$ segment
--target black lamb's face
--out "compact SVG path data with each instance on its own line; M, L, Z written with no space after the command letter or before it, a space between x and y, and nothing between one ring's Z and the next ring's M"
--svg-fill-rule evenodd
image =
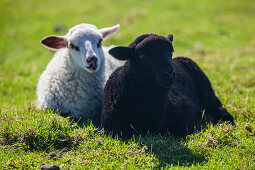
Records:
M173 83L175 76L174 70L172 62L172 54L173 50L171 42L165 38L161 39L157 39L155 40L153 39L149 39L141 44L138 45L135 51L136 51L136 55L139 60L139 68L141 77L145 82L150 84L150 85L168 88Z
M172 64L172 56L173 48L172 44L173 36L170 34L166 39L166 37L153 34L146 34L139 37L128 47L116 47L110 50L109 53L116 58L122 60L130 60L133 66L132 68L136 69L135 72L139 78L143 80L144 83L153 86L169 88L173 82L175 77L174 68Z

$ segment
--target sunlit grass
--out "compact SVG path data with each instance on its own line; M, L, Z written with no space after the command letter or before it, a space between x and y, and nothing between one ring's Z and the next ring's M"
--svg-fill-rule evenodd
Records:
M213 0L196 0L192 1L178 0L169 1L165 0L153 0L95 1L89 0L63 1L1 0L0 5L0 113L0 169L7 168L34 168L38 169L44 164L56 164L65 169L122 169L146 169L163 167L181 169L185 168L198 169L255 169L255 140L254 136L255 102L255 42L254 31L255 3L251 0L242 1L238 0L229 1ZM222 124L215 126L210 125L201 132L196 133L184 139L179 139L158 134L154 135L137 136L129 140L114 136L105 133L103 128L95 126L90 122L78 123L48 111L39 111L35 109L35 89L38 78L50 60L53 54L40 45L40 40L45 36L53 34L62 35L71 27L82 22L94 24L100 28L120 24L121 28L115 35L105 41L103 45L128 45L138 36L145 33L155 33L167 36L170 33L174 35L174 56L186 56L194 59L209 77L217 95L228 110L234 116L237 126ZM50 156L49 152L55 152L54 156ZM56 32L56 27L62 28Z

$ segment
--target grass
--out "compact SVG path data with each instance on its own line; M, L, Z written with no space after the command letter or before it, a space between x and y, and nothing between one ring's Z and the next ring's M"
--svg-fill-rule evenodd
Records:
M63 169L158 169L162 168L187 169L255 169L255 140L254 136L255 130L255 57L255 40L254 31L255 3L251 0L214 1L204 0L196 0L192 1L178 0L139 1L131 0L120 1L116 0L106 1L79 0L73 1L62 0L60 1L0 0L0 37L1 41L0 46L0 168L39 169L43 163L59 165ZM145 33L155 33L167 36L171 32L174 36L175 56L186 56L195 60L207 74L211 81L217 95L236 121L236 127L223 123L216 126L209 125L203 131L191 135L184 139L179 139L159 135L137 136L129 140L106 134L102 128L95 126L89 122L85 123L74 122L57 114L35 110L35 89L38 78L50 60L53 54L40 45L40 41L44 36L52 34L63 35L70 27L83 22L95 24L100 28L117 24L121 25L120 31L103 43L105 44L128 45L139 35ZM55 31L56 26L62 28L60 31ZM50 152L55 152L55 156L51 156Z

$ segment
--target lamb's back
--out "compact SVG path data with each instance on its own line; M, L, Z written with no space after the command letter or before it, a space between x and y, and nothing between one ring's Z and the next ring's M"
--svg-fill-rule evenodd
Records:
M173 64L175 68L176 76L174 83L170 87L168 95L168 103L167 112L163 128L168 130L168 131L175 136L184 136L193 133L195 125L200 126L201 121L202 117L202 108L199 101L199 96L197 88L198 88L194 78L193 74L197 74L193 70L197 68L193 66L195 62L188 58L184 57L177 57L173 59Z

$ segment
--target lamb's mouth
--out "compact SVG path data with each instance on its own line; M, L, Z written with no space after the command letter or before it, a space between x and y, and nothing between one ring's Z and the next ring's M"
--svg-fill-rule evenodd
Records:
M160 86L165 88L169 88L173 83L173 81L169 81L167 82L161 82Z
M91 64L85 68L87 68L87 69L94 72L95 71L98 69L98 64L96 62L95 64Z
M168 75L163 77L161 82L161 86L166 87L170 87L173 83L175 79L175 73L171 73L173 74L166 74Z

